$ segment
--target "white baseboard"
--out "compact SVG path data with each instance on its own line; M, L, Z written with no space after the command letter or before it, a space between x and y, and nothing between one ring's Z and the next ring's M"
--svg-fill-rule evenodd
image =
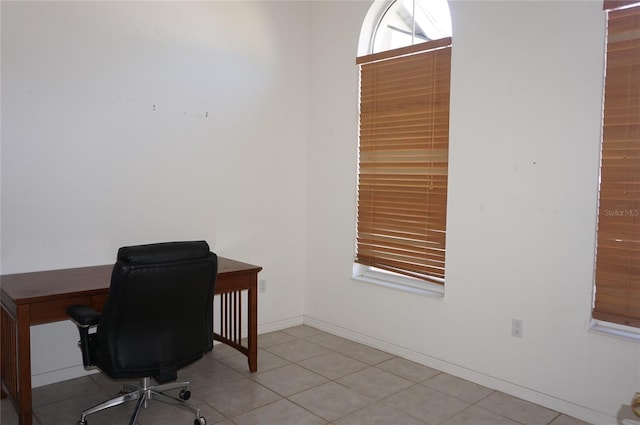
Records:
M32 388L34 388L59 382L93 374L99 372L97 369L89 370L84 369L83 365L79 365L68 368L50 371L34 375L32 375Z
M258 334L261 334L275 331L285 329L291 327L302 325L304 322L304 316L299 316L297 317L291 318L258 325Z
M593 424L620 424L629 425L638 423L627 417L617 419L607 415L534 390L439 359L366 335L305 315L303 323L332 334L349 339L438 370L475 383L528 401Z

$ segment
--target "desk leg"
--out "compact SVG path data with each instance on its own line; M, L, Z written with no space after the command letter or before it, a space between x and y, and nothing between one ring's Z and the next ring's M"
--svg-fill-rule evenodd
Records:
M16 309L16 318L11 317L3 308L1 313L2 319L2 381L5 386L18 413L19 425L32 425L32 405L30 339L30 312L29 305L18 305Z
M19 425L32 425L32 400L30 352L30 316L29 305L22 305L17 308L17 316L18 321L17 326L18 370L18 398L17 402L19 410Z
M255 281L251 288L248 291L248 300L249 304L248 313L248 333L248 360L250 372L257 372L257 292L257 273L254 277Z
M7 395L4 389L3 383L6 382L6 378L7 362L10 358L8 344L9 346L11 341L10 336L10 327L12 326L11 321L3 307L0 311L0 399L5 399Z

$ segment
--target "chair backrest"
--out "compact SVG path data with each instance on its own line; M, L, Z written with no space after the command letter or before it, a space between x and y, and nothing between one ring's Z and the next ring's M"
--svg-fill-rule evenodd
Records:
M112 274L110 291L97 328L97 357L103 360L96 364L112 377L136 377L151 376L162 382L176 379L176 370L191 363L213 348L213 300L217 269L217 256L209 250L208 244L203 241L188 242L172 242L120 248Z

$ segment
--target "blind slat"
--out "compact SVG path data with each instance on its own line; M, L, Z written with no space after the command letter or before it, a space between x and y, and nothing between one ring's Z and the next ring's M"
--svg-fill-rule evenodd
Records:
M356 58L356 64L360 65L366 63L392 58L396 59L404 56L402 55L409 55L413 53L417 53L451 45L452 41L451 37L447 37L442 39L430 41L423 43L382 52L363 56Z
M630 5L636 3L638 3L638 0L604 0L603 5L603 10L611 10L622 7Z

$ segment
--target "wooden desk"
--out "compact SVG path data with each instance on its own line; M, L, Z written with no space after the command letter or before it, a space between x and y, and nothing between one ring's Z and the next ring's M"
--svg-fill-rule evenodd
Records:
M30 329L31 325L67 320L66 307L75 304L87 304L100 311L107 298L113 265L87 267L17 274L0 276L1 302L0 324L1 334L0 366L2 381L2 398L6 397L5 391L9 393L18 413L20 425L32 425L32 407ZM214 339L234 347L247 356L250 372L257 371L257 274L263 268L218 256L218 271L215 294L220 296L220 333L214 333ZM248 324L247 346L242 345L242 291L248 292L247 316Z

